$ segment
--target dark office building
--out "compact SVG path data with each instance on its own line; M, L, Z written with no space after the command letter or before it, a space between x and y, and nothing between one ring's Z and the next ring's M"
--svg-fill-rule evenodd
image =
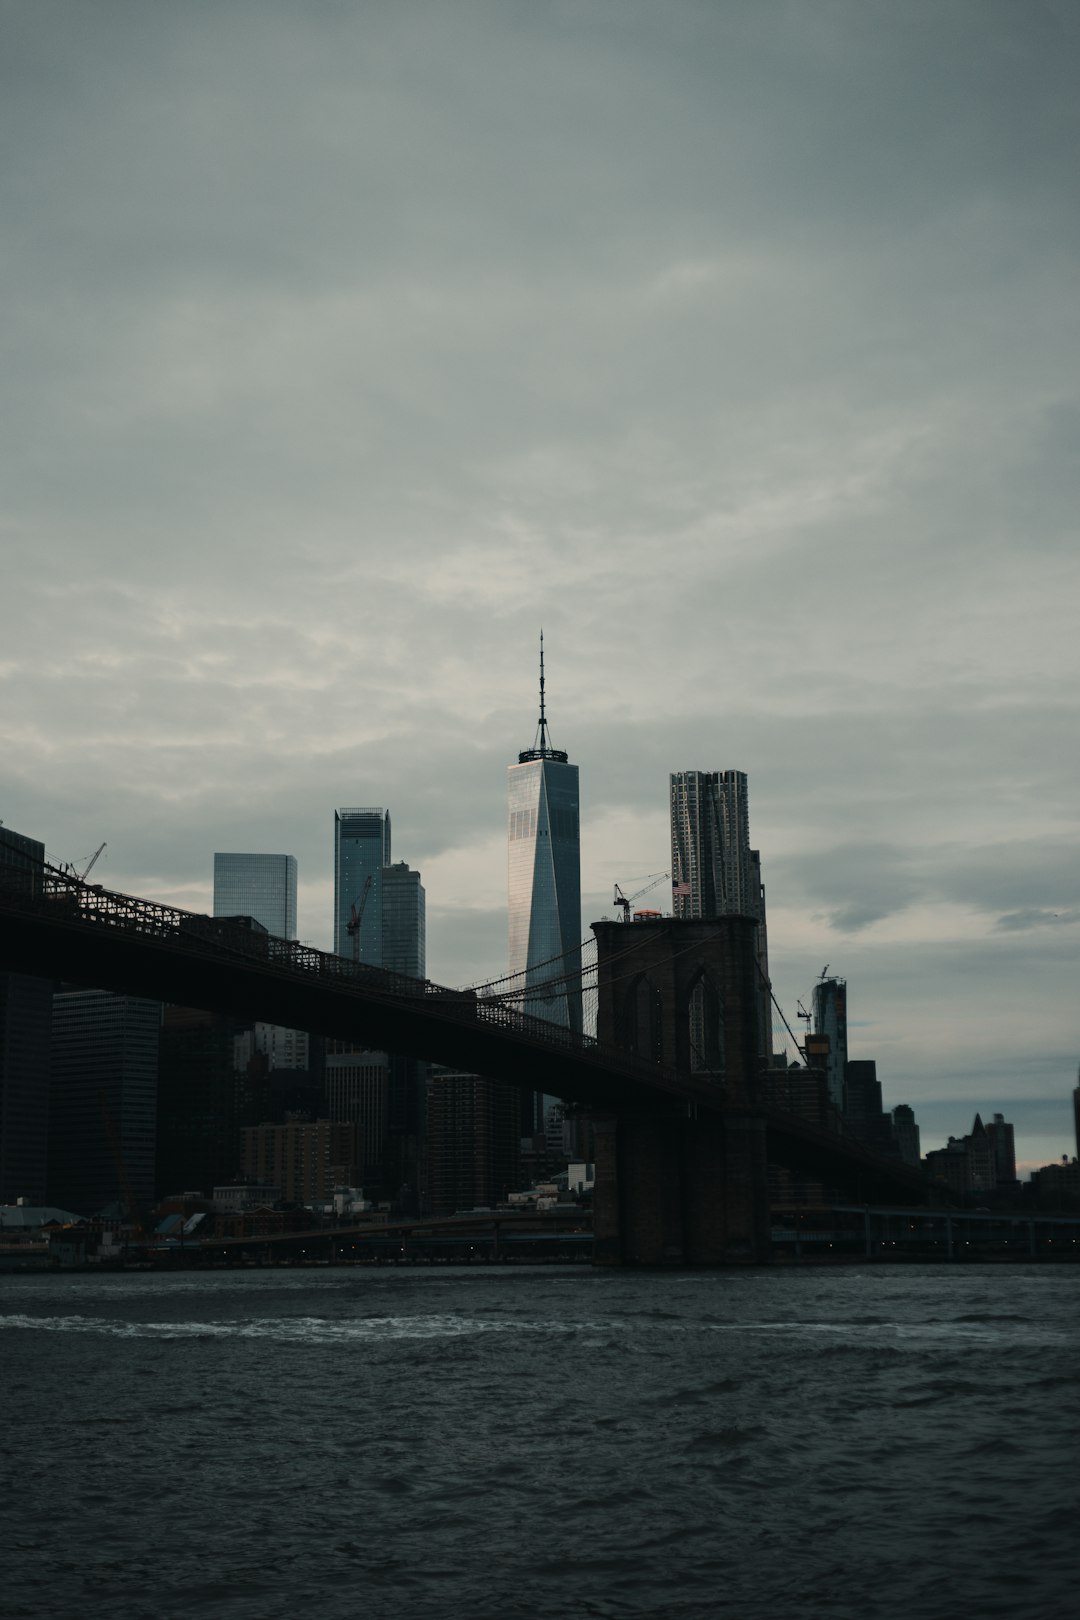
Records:
M0 973L0 1203L13 1203L19 1196L39 1205L46 1201L47 1177L49 1063L53 985L49 980L12 973ZM0 886L33 894L40 886L45 852L43 843L0 825Z
M520 1137L520 1101L515 1088L476 1075L432 1065L428 1109L428 1146L430 1166L430 1193L433 1214L442 1215L479 1207L493 1207L517 1187Z
M210 1011L169 1006L164 1009L161 1034L157 1117L156 1186L159 1199L185 1191L199 1191L210 1197L214 1186L234 1180L241 1168L244 1128L278 1116L274 1105L273 1076L267 1056L254 1048L252 1028L243 1021Z
M872 1060L848 1060L844 1072L844 1130L871 1150L890 1155L897 1151L890 1117L883 1110L881 1085L876 1076L876 1062Z
M898 1155L902 1162L917 1168L921 1161L920 1132L913 1110L907 1105L897 1105L891 1112L893 1138Z
M52 1067L49 1118L49 1201L87 1216L110 1204L125 1203L128 1187L143 1213L152 1205L154 1196L157 1092L161 1006L158 1002L94 989L69 991L56 995L53 1002Z

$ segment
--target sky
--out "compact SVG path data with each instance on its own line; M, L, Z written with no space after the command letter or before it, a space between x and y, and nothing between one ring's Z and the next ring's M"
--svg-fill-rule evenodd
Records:
M824 967L848 980L851 1056L876 1058L887 1105L913 1105L928 1149L996 1110L1014 1121L1022 1164L1075 1152L1070 1097L1080 1059L1078 787L1080 332L1080 10L1069 0L488 0L304 0L4 0L0 8L0 446L0 821L76 862L108 842L94 875L113 888L209 910L214 850L264 850L298 857L300 937L331 947L333 808L388 806L395 856L420 869L428 896L428 974L454 985L498 977L506 965L506 766L534 740L539 629L544 627L551 740L581 767L583 922L613 915L612 884L631 892L669 865L668 772L738 768L748 773L752 840L762 853L774 988L791 1022Z

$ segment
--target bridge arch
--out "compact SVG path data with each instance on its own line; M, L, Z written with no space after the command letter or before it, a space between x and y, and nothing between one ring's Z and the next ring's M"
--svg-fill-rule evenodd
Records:
M623 994L619 1011L618 1046L632 1055L659 1064L664 1060L664 1030L663 999L659 988L648 973L639 973L631 979Z
M724 1073L726 1065L726 1026L723 987L705 962L698 962L692 968L684 991L680 1012L687 1028L691 1072L704 1072L718 1077Z

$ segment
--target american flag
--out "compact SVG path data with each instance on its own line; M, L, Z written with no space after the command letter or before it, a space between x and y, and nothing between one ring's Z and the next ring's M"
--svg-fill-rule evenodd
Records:
M687 881L683 881L673 880L673 895L677 897L680 896L689 896L691 892L691 884Z

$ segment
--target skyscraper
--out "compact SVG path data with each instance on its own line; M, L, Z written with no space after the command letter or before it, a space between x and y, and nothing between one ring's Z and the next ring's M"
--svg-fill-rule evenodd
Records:
M335 812L334 837L334 950L337 955L352 957L353 941L348 927L353 906L362 917L359 936L359 958L370 965L381 966L383 962L382 920L383 868L389 867L391 858L391 825L389 812L380 808L341 808Z
M844 1084L848 1058L846 996L846 981L838 978L822 978L814 986L812 1003L813 1025L815 1035L828 1036L829 1050L825 1062L825 1070L830 1100L838 1110L844 1111Z
M255 918L270 934L287 939L296 939L297 881L297 862L292 855L243 853L214 853L214 917L247 916Z
M769 1062L772 1049L772 1013L768 962L765 893L761 878L760 853L750 847L747 777L744 772L730 769L712 772L692 770L676 772L670 775L670 823L673 914L678 918L705 919L734 913L756 919L755 951L758 968L758 1054ZM694 1008L691 1016L692 1046L700 1045L693 1032L703 1029L701 1010Z
M541 634L539 719L533 747L519 753L517 764L508 767L509 973L523 975L527 987L568 973L571 978L540 999L525 1002L527 1012L579 1032L582 1027L581 987L572 977L580 964L581 925L578 767L570 764L566 753L550 746L546 716L543 638Z
M750 847L746 773L735 770L705 772L693 770L673 773L670 778L670 808L673 909L675 917L708 918L733 913L758 917L760 906L760 880L754 873Z
M419 871L413 871L404 861L385 866L380 873L382 892L382 968L423 980L426 975L426 898Z

